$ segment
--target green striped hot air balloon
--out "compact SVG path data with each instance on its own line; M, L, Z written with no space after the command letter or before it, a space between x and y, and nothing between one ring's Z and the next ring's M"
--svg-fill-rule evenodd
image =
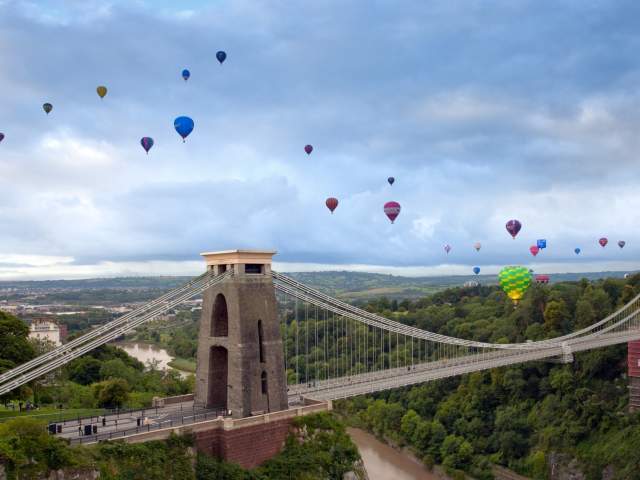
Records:
M520 266L507 266L502 269L499 274L499 282L504 291L515 304L522 298L532 281L531 274L527 268Z

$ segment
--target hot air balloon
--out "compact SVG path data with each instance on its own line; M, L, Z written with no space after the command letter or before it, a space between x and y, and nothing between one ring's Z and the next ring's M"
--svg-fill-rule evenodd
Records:
M393 225L395 220L398 216L401 210L400 204L394 201L390 201L384 204L384 212L390 220Z
M624 275L624 279L628 279L630 275L628 274L630 273L625 273Z
M445 244L444 247L444 249L447 254L451 251L452 247L448 244Z
M536 283L543 284L548 284L550 280L550 277L547 275L536 275L535 278Z
M193 130L194 126L194 122L190 117L184 116L179 116L174 121L174 127L177 132L183 139L183 144L186 138Z
M600 238L598 242L603 248L608 244L608 239L605 237L601 238Z
M529 249L531 253L534 257L539 253L540 249L537 245L534 245L529 248Z
M481 243L479 242L475 242L473 246L476 250L476 251L480 251L481 247Z
M225 60L227 56L227 54L223 51L219 51L216 53L216 57L218 61L219 61L221 65Z
M101 99L105 97L107 93L107 87L103 86L98 86L96 89L97 93Z
M622 240L621 240L619 242L618 240L618 245L622 250L626 244L626 242Z
M149 137L142 137L140 141L141 146L143 147L147 154L148 154L149 150L153 147L154 143L154 142L153 138Z
M185 82L189 79L190 75L190 71L188 69L184 69L183 71L182 69L182 76Z
M387 180L390 185L393 185L395 181L395 178L393 177L388 177L388 179Z
M339 203L338 199L331 197L330 197L326 199L325 204L332 214L337 207Z
M476 266L477 267L473 267L473 272L477 275L479 274L481 270L480 267Z
M581 250L579 247L576 247L574 250L575 254L578 255L580 254Z
M0 132L0 142L2 142L5 137L5 135L4 134Z
M304 147L304 151L309 155L311 154L313 150L313 146L309 144Z
M48 103L44 103L43 105L43 109L47 115L51 112L53 108L52 104Z
M509 220L506 224L506 228L510 235L515 239L515 238L521 229L522 225L521 224L518 220L512 219L514 220Z
M531 273L527 268L519 266L507 266L502 269L499 274L499 281L500 285L512 301L517 304L524 294L530 285L532 280Z
M538 239L537 242L537 246L540 250L545 249L546 249L547 245L547 243L546 239Z

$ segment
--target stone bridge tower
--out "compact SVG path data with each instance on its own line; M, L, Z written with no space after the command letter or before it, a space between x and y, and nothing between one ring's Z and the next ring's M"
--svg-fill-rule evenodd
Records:
M201 254L206 259L207 269L212 270L217 274L232 270L234 274L221 283L210 288L204 292L198 344L195 401L197 405L230 410L235 419L263 413L288 409L283 356L283 350L273 283L271 275L271 260L276 251L232 250Z

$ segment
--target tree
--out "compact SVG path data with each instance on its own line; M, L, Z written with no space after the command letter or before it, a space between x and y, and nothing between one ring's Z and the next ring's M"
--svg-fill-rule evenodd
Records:
M88 385L97 382L101 379L100 372L102 366L102 362L90 356L85 356L74 360L68 365L69 379L82 385Z
M406 414L402 417L401 424L401 432L405 439L411 441L418 426L420 422L420 418L418 414L413 410L408 410Z
M4 360L3 365L12 367L26 362L35 356L35 349L28 339L29 329L23 321L14 316L0 310L0 360Z
M566 306L566 303L562 300L553 300L548 303L544 313L544 320L545 328L549 334L555 335L566 330L568 320L570 319L570 315Z
M70 449L62 439L47 435L45 422L31 418L16 418L0 425L0 462L8 467L9 471L13 473L24 473L18 478L43 478L36 473L46 472L51 469L58 469L70 465L72 461L72 455Z
M575 315L575 322L576 326L580 328L584 328L593 324L596 320L596 314L594 309L590 301L584 297L577 301Z
M116 359L109 360L103 363L99 371L100 379L104 380L116 378L121 378L127 381L131 385L136 385L139 376L137 371L132 368L127 366L120 358L114 358Z
M130 388L127 382L123 379L111 379L98 383L94 385L94 393L98 401L98 406L106 408L120 408L128 401Z
M36 352L32 344L28 339L29 330L26 324L21 320L14 316L0 310L0 373L7 371L35 357ZM1 397L5 400L15 398L27 398L31 392L31 388L24 386L6 394Z

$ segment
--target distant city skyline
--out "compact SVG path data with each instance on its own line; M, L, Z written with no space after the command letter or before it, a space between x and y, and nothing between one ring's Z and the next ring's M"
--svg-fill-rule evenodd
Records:
M199 273L204 268L199 252L235 248L272 248L278 251L275 267L283 271L346 270L415 275L467 275L475 264L490 275L506 264L524 264L544 273L640 270L640 157L640 65L636 46L640 40L640 4L629 0L588 4L580 1L408 2L401 8L386 2L223 1L219 2L95 1L76 2L0 0L0 130L5 136L0 145L0 280ZM194 118L195 129L184 144L173 128L173 119L183 114ZM383 214L383 204L393 199L403 206L394 225ZM516 217L524 226L514 241L505 230L505 223ZM541 237L550 245L534 259L528 249ZM340 199L333 216L325 206L327 196ZM155 140L147 156L139 141L147 135ZM215 60L218 49L228 52L224 65ZM95 91L100 84L109 88L104 100ZM41 108L46 101L54 106L49 116ZM602 236L610 238L606 249L597 244ZM181 72L185 67L192 73L185 83ZM308 143L315 148L309 156L303 149Z

